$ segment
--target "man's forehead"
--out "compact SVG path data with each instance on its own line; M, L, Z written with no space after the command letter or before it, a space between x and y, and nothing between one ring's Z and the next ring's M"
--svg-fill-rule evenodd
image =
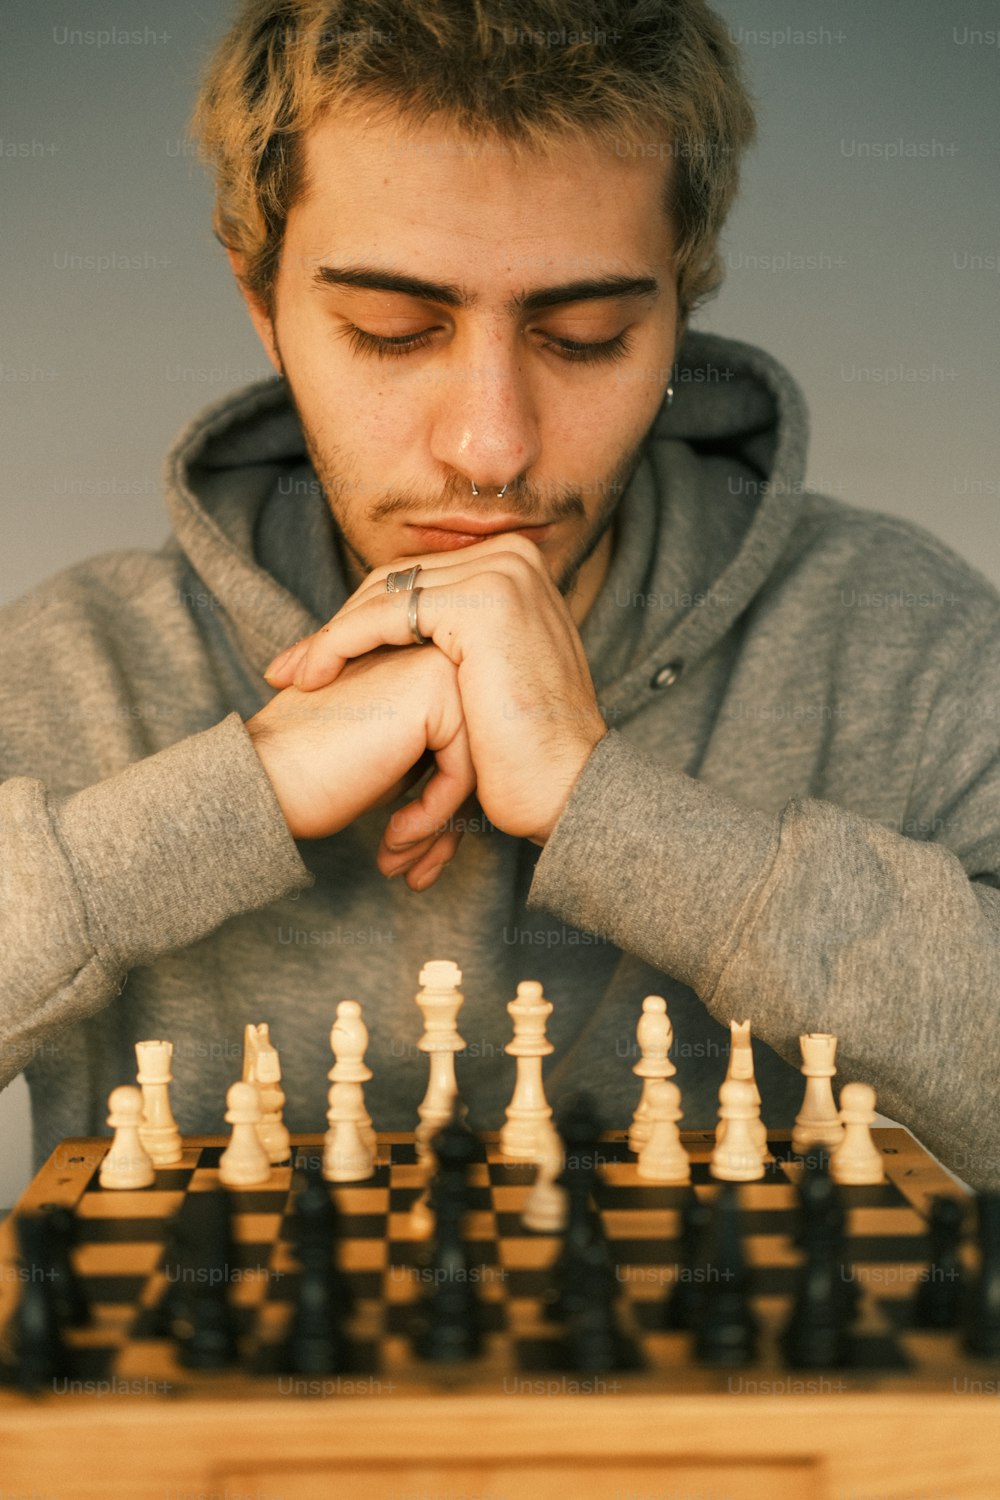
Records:
M669 226L663 208L664 164L621 157L597 138L552 140L544 152L460 134L441 123L416 124L403 118L340 110L326 114L305 136L303 193L288 217L311 277L323 266L378 266L451 285L456 295L437 299L467 306L485 282L502 281L508 295L525 297L544 287L616 277L634 279L661 271L670 251Z

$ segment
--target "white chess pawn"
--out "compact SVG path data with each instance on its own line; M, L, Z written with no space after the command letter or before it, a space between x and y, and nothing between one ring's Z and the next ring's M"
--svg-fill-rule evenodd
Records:
M143 1121L139 1128L140 1138L154 1165L170 1165L181 1161L183 1152L180 1133L170 1107L169 1085L172 1081L171 1064L173 1045L170 1041L152 1040L135 1043L135 1050L138 1066L137 1082L142 1089Z
M115 1130L114 1139L101 1164L99 1179L101 1186L108 1189L136 1189L150 1186L155 1180L154 1165L141 1141L140 1130L143 1114L143 1098L140 1088L126 1085L115 1088L108 1098L109 1111L106 1123Z
M672 1081L651 1080L648 1085L650 1135L640 1148L636 1170L639 1177L647 1180L668 1183L685 1183L690 1181L690 1160L681 1142L678 1123L682 1117L680 1088Z
M665 1080L676 1074L676 1068L669 1058L669 1049L673 1041L673 1031L667 1012L666 1001L662 996L650 995L643 999L642 1014L637 1025L636 1037L640 1052L640 1058L631 1071L643 1080L643 1088L629 1131L628 1144L630 1151L637 1152L648 1137L651 1126L649 1118L648 1091L651 1082Z
M764 1164L753 1127L757 1114L754 1085L748 1080L732 1078L724 1081L719 1091L720 1115L725 1124L722 1140L716 1144L712 1153L709 1170L712 1176L723 1181L749 1181L758 1179L765 1174Z
M870 1129L876 1117L876 1091L868 1084L855 1082L845 1084L840 1093L840 1118L844 1126L843 1141L830 1155L830 1174L840 1185L869 1185L882 1183L885 1179L882 1157L874 1143Z
M260 1100L256 1084L248 1081L240 1081L231 1085L227 1092L227 1109L224 1120L233 1126L229 1144L220 1157L219 1168L219 1182L228 1187L251 1186L267 1182L271 1173L271 1164L257 1132L261 1116Z
M759 1116L751 1123L755 1140L763 1158L767 1158L767 1127L759 1117L761 1098L755 1079L753 1054L750 1036L750 1020L740 1022L730 1020L731 1040L729 1059L726 1077L748 1080L753 1083L755 1105ZM715 1129L715 1143L720 1145L725 1135L726 1122L720 1118Z
M802 1107L794 1123L791 1142L794 1153L805 1154L814 1146L832 1149L841 1143L844 1131L833 1095L832 1079L836 1072L834 1060L838 1038L832 1034L810 1033L799 1037L803 1061L801 1070L807 1081Z
M372 1072L363 1061L369 1040L369 1034L363 1019L361 1005L354 999L345 999L338 1004L334 1023L331 1028L330 1044L336 1061L327 1076L331 1083L357 1083L359 1087L360 1103L357 1122L359 1131L374 1162L377 1154L377 1141L371 1118L364 1105L363 1090L360 1086L372 1078Z
M522 1213L522 1222L525 1227L541 1233L559 1233L565 1228L568 1215L568 1202L566 1192L555 1180L563 1170L564 1162L563 1144L550 1116L539 1123L536 1153L537 1173Z
M277 1050L272 1047L259 1053L256 1069L256 1084L260 1101L261 1115L257 1128L259 1138L271 1164L287 1162L291 1154L291 1143L289 1131L283 1122L282 1114L286 1097L280 1083L281 1077L280 1059Z
M322 1174L325 1180L332 1182L351 1182L364 1180L373 1175L375 1169L372 1154L362 1133L362 1123L364 1112L360 1082L334 1082L329 1089L327 1119L329 1128L325 1135Z
M500 1132L499 1147L504 1156L517 1160L533 1160L536 1154L541 1123L551 1118L551 1108L545 1098L542 1077L542 1058L555 1050L545 1034L546 1023L553 1009L552 1003L545 998L542 985L536 981L523 981L517 984L516 998L506 1006L514 1024L514 1038L505 1046L505 1052L516 1059L516 1079L514 1092L505 1114L505 1122Z

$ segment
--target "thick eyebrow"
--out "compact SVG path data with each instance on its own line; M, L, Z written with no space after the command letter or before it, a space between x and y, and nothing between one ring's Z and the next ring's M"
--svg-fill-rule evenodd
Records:
M317 268L313 275L313 284L402 294L419 300L462 309L472 308L478 299L456 284L433 282L401 273L362 266L337 267L324 265ZM510 311L517 313L530 313L562 304L627 297L643 297L657 294L660 288L657 279L649 276L612 276L604 278L589 278L519 293L510 303Z

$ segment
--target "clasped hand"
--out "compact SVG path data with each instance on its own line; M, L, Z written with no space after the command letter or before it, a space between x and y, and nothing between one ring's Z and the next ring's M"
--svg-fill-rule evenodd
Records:
M424 739L419 752L403 770L423 767L431 755L437 766L422 795L394 813L387 824L377 862L383 874L404 874L414 888L423 889L453 855L462 833L449 822L474 790L485 815L505 833L544 844L561 813L578 776L605 729L578 630L535 544L515 533L488 539L457 551L405 558L375 569L327 625L272 661L264 676L271 685L291 693L314 694L349 676L363 661L390 668L397 686L403 669L439 702L414 704L404 693L405 708L374 730L382 748L395 736L405 757ZM418 629L432 645L414 646L408 618L410 592L386 592L387 574L410 569L419 562ZM390 758L386 768L396 792L407 780ZM286 696L283 692L248 725L265 727L268 710ZM411 720L423 712L424 732L413 738ZM386 800L387 785L366 800L369 807ZM435 659L417 671L417 662L433 653Z

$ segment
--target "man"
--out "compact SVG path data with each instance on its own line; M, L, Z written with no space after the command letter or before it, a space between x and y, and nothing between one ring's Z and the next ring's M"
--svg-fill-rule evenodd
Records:
M184 1130L218 1129L245 1022L267 1018L281 1049L291 1128L323 1126L326 1035L337 999L361 999L371 1035L369 1105L379 1128L411 1127L427 1075L412 996L427 958L453 957L464 970L462 1088L474 1123L497 1125L512 1086L505 1004L523 977L540 978L554 1004L549 1090L590 1086L610 1123L625 1124L636 1097L634 1031L645 993L667 995L687 1125L712 1123L732 1018L752 1020L765 1119L788 1125L801 1098L796 1039L805 1030L838 1034L840 1075L872 1081L883 1105L974 1184L1000 1182L992 999L1000 979L1000 781L994 717L968 715L968 703L996 701L1000 600L984 580L914 527L802 492L806 415L792 379L760 350L686 330L692 310L717 282L716 243L753 125L731 43L701 0L637 8L615 0L573 6L552 44L553 3L371 2L364 6L246 3L205 78L197 126L217 174L217 227L280 380L239 393L201 416L178 441L168 471L174 538L159 554L113 554L72 569L8 612L2 769L4 1078L27 1072L40 1157L60 1135L101 1130L106 1092L131 1074L133 1041L158 1034L175 1040L174 1108Z

